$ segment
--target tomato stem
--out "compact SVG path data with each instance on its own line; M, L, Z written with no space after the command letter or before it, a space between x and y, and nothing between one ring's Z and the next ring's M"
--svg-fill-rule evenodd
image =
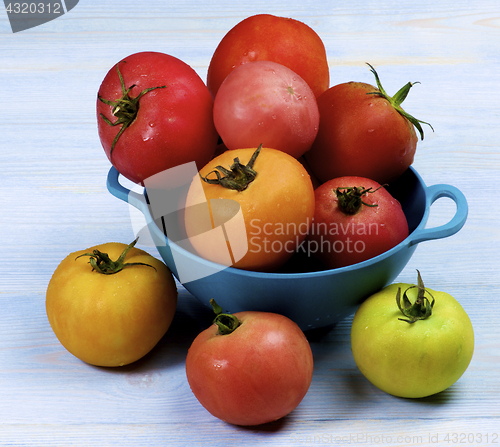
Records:
M216 316L212 323L217 325L219 329L218 332L219 335L227 335L231 333L239 327L240 323L237 317L231 314L222 312L222 308L216 303L214 299L211 299L210 302Z
M204 177L200 174L201 179L207 183L212 184L216 184L229 189L241 191L245 190L256 177L257 173L253 168L255 162L259 154L262 147L261 143L252 156L246 166L240 162L238 157L234 158L233 163L228 170L222 166L218 166ZM217 178L209 178L210 174L215 174ZM220 176L222 172L224 176Z
M110 259L107 253L103 253L96 249L94 249L92 253L86 253L78 256L75 260L84 256L89 256L90 258L89 262L92 267L92 271L96 271L99 273L108 275L117 273L127 266L143 265L157 269L153 266L145 263L136 262L138 263L125 263L124 261L127 254L132 247L134 247L138 240L137 238L127 246L116 261Z
M384 98L389 101L394 108L405 118L412 124L416 127L419 132L422 141L424 138L424 134L423 129L420 123L428 125L434 132L433 127L428 123L417 119L403 110L401 104L406 98L412 86L418 82L413 83L409 82L405 85L392 97L388 95L385 91L382 86L378 75L376 71L373 66L368 63L366 64L370 67L370 71L374 74L379 92L372 92L366 93L380 96Z
M417 269L418 277L418 284L412 286L405 290L403 297L403 304L401 304L401 288L399 288L396 297L397 304L399 309L406 318L399 318L399 320L412 324L419 320L426 319L431 316L435 300L431 293L426 289L423 282L419 271ZM412 304L408 298L407 291L413 288L418 288L418 293L415 302ZM429 294L433 300L431 302L425 295L425 293Z
M379 204L368 204L361 199L367 194L377 192L382 186L380 186L373 191L371 187L367 188L360 186L358 187L336 187L335 193L338 199L338 205L341 211L346 214L350 215L354 215L359 212L363 204L364 205L370 207L377 207Z
M121 85L123 96L115 101L111 100L107 100L98 95L98 99L102 102L113 107L112 114L117 117L116 121L113 123L100 112L100 116L108 125L112 126L123 125L115 137L111 145L110 154L111 155L118 140L122 134L133 122L136 119L139 108L139 99L147 93L153 90L161 88L166 88L166 85L157 87L153 87L145 89L135 98L130 97L129 93L135 84L126 89L123 77L119 69L119 64L128 62L126 60L122 60L117 65L117 69Z

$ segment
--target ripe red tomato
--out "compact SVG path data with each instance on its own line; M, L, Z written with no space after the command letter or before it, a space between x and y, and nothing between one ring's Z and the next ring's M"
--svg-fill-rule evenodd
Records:
M240 312L233 315L219 314L214 324L197 336L189 349L186 360L186 375L193 393L203 407L216 417L232 424L249 426L267 423L284 417L296 408L305 396L310 386L313 372L313 358L310 346L304 334L293 321L279 314L263 312ZM223 326L230 327L226 332ZM222 334L219 328L219 323L222 327Z
M312 170L322 183L337 177L348 176L360 176L372 179L382 184L389 183L401 175L413 162L418 139L414 127L418 129L423 140L423 132L419 121L407 114L400 106L412 85L408 83L392 98L385 93L374 69L371 68L376 77L378 88L368 84L359 82L348 82L331 87L318 98L318 105L320 112L320 123L317 138L305 156Z
M321 39L315 31L307 25L294 19L274 16L269 14L258 14L245 19L232 28L223 38L216 49L211 60L208 70L207 81L208 87L214 98L223 81L234 68L251 61L266 60L272 61L285 65L305 80L309 85L317 97L329 87L329 70L325 48Z
M307 240L307 252L321 260L329 268L337 268L361 262L383 253L404 240L409 234L407 220L399 202L391 196L387 190L375 181L360 177L343 177L328 181L315 190L315 210L314 217Z
M283 151L297 158L303 155L311 146L317 134L320 119L316 98L308 85L301 77L285 66L271 61L257 61L242 65L233 70L223 82L215 98L214 105L214 121L216 129L227 148L234 149L259 146L260 144Z
M98 132L104 149L110 161L122 175L137 183L141 183L147 178L157 173L182 164L195 161L200 169L210 160L215 152L218 136L213 123L213 100L204 82L190 66L175 57L157 52L142 52L128 56L112 67L105 77L98 92L97 107Z

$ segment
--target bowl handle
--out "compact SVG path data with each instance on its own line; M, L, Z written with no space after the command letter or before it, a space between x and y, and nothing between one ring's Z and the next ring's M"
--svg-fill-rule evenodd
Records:
M116 197L132 205L142 212L144 212L147 207L146 201L144 195L128 189L121 184L118 179L119 173L117 169L113 167L111 167L108 173L107 180L107 188L110 193Z
M424 241L448 237L458 232L464 225L466 221L468 213L468 206L467 201L463 193L457 188L453 186L445 184L438 184L426 187L426 208L429 209L432 204L438 199L442 197L446 197L452 199L455 203L457 207L455 214L449 222L440 226L432 228L418 228L411 234L411 238L409 245L414 245Z

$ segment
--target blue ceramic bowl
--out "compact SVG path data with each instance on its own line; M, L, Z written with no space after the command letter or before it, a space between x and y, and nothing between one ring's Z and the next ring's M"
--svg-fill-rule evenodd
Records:
M234 312L249 310L267 311L284 314L298 324L303 331L332 325L353 313L364 299L394 281L406 265L420 242L448 237L458 232L464 226L468 212L468 206L464 194L455 187L443 183L427 187L415 169L411 167L395 182L387 188L401 204L409 224L410 234L405 240L387 252L366 261L339 269L301 272L266 273L247 271L215 264L197 256L168 239L152 216L147 201L147 191L140 193L128 189L119 182L119 174L113 166L108 173L107 186L111 194L137 208L144 215L151 235L159 253L178 280L178 267L190 269L194 272L203 271L204 277L183 283L184 287L205 305L210 306L209 301L213 297L225 311ZM434 228L425 228L431 206L439 197L447 197L453 200L457 207L455 215L448 223Z

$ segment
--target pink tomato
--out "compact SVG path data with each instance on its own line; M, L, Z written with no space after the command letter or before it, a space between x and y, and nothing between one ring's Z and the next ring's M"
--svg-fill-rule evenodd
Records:
M234 69L222 83L214 100L214 124L221 138L228 149L234 149L263 146L280 150L299 159L312 145L317 134L319 125L319 110L315 96L306 82L297 74L283 65L269 61L256 61L244 64Z
M190 347L186 359L186 374L191 390L202 406L214 416L231 424L246 426L253 426L271 422L286 416L298 406L306 394L311 384L313 372L313 356L308 340L297 324L283 315L267 312L246 311L233 314L221 313L221 308L212 300L212 305L217 311L217 316L212 325L197 336Z

